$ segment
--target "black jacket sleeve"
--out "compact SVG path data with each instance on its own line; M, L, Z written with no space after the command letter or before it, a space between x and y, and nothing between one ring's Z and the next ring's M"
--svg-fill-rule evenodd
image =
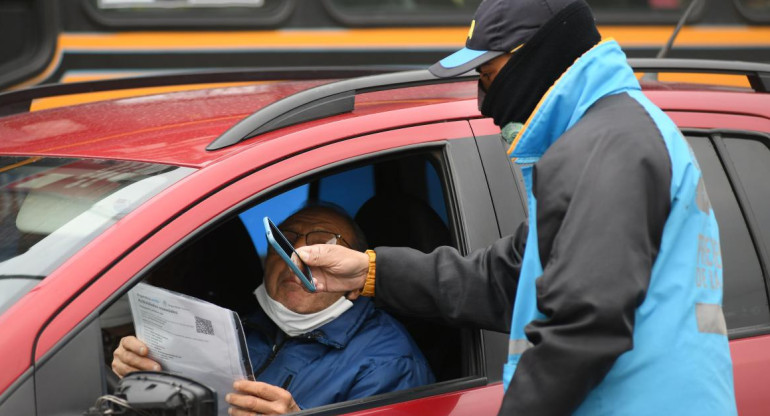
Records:
M538 309L547 317L530 323L525 329L526 336L535 345L522 355L514 377L504 398L501 415L566 415L575 411L591 390L600 383L620 355L632 348L636 309L644 300L670 206L671 165L664 143L656 126L636 102L622 94L598 103L594 111L555 143L535 166L534 193L537 201L538 247L544 270L536 285Z
M473 326L507 333L510 329L511 311L515 296L527 229L523 223L514 235L499 240L486 249L478 250L465 258L453 247L441 247L427 254L409 248L379 247L375 249L377 256L376 262L375 299L378 305L405 315L427 318L442 318L450 323L462 326Z

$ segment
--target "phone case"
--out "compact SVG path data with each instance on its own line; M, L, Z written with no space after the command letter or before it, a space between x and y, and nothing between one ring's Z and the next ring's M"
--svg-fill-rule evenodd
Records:
M268 242L275 250L279 256L283 259L294 273L298 276L305 287L311 292L315 292L316 288L312 280L312 274L308 266L306 269L309 276L305 276L301 269L292 261L290 255L296 252L293 246L268 217L264 217L263 222ZM287 254L287 248L291 252ZM277 241L279 238L281 242Z

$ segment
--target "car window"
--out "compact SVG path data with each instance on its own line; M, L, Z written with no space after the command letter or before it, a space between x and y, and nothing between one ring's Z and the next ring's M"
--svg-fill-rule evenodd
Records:
M444 24L459 24L464 25L469 24L475 10L482 0L384 0L325 0L324 4L331 14L344 22L352 25L386 23L394 24L403 23Z
M83 9L92 20L107 27L139 27L152 25L170 27L202 27L211 26L224 27L238 25L257 27L270 27L280 23L289 17L294 7L294 0L129 0L84 0L82 2Z
M770 136L748 135L741 137L730 137L726 133L722 138L738 175L741 185L746 192L752 215L756 219L761 240L766 250L770 242L770 187L767 182L770 177Z
M0 156L0 314L71 256L106 229L162 190L190 173L194 169L136 162L76 159Z
M324 4L331 15L347 25L417 24L430 25L468 25L481 0L324 0ZM690 0L587 0L590 6L601 22L675 22L689 4ZM690 21L699 17L701 10L696 10Z
M723 265L724 287L724 297L723 306L728 329L733 330L770 323L770 313L763 276L755 247L751 240L747 226L734 192L710 139L706 136L686 135L693 149L703 173L704 181L719 225Z
M143 276L144 282L209 301L237 311L243 319L258 307L253 291L261 282L264 271L265 237L262 218L268 215L277 225L309 201L319 200L334 205L350 214L366 235L369 247L384 245L410 246L427 252L439 245L452 244L452 237L447 223L448 215L441 160L436 152L424 152L394 156L372 162L358 162L354 165L334 168L308 179L299 179L256 199L248 206L241 208L231 216L200 232L198 236L183 244ZM472 345L465 338L472 336L471 331L409 317L396 316L415 340L433 370L437 381L455 380L469 374L461 357L463 345ZM125 294L101 315L104 365L107 369L120 338L133 333L132 318Z
M737 8L744 17L751 21L758 22L770 22L770 1L766 0L734 0Z

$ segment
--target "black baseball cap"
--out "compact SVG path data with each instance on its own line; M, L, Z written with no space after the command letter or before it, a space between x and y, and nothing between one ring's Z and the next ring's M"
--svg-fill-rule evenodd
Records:
M529 40L538 29L566 6L579 0L484 0L477 9L469 31L466 43L466 47L445 58L428 68L433 75L440 77L453 77L469 71L505 53L511 52Z

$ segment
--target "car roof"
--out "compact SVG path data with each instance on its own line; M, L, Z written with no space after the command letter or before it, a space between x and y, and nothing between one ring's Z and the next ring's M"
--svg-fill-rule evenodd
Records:
M206 147L216 138L244 118L268 105L298 92L331 82L332 81L287 81L178 92L116 99L17 114L0 118L0 130L4 139L0 144L0 154L11 155L76 157L132 160L195 167L202 167L230 154L259 143L265 135L219 151L207 151ZM357 96L353 113L329 117L312 125L327 123L340 118L361 117L371 114L450 101L475 98L476 88L473 82L458 86L438 85L400 89L396 91L368 93Z
M48 156L131 160L199 168L285 133L303 130L310 132L314 127L346 118L359 118L365 125L368 116L415 107L433 106L424 112L427 121L441 118L439 103L465 101L465 117L480 117L475 101L477 87L474 77L460 82L437 84L429 82L425 84L395 83L393 89L361 88L361 83L346 87L353 90L355 105L347 110L325 112L276 127L278 131L231 143L219 150L207 150L211 143L254 113L272 106L279 101L318 91L323 92L340 83L340 89L332 89L319 100L317 95L308 102L296 106L321 103L316 106L332 105L327 99L345 90L345 82L332 83L336 80L272 81L115 99L16 114L0 118L0 131L4 140L0 144L0 155ZM751 88L717 87L680 82L668 83L642 79L644 88L657 104L667 111L696 111L737 113L770 118L770 94L754 92ZM393 76L384 76L385 83L394 80ZM399 127L396 118L391 127Z

